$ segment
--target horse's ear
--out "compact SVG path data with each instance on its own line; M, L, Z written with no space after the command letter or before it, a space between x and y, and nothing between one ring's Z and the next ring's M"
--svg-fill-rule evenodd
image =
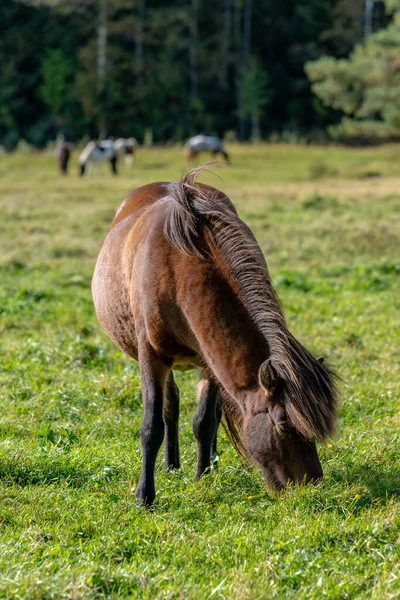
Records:
M324 357L320 357L319 359L318 357L318 362L321 364L325 363L324 362Z
M268 392L273 393L277 386L279 377L277 372L270 359L268 359L262 363L259 369L259 382Z

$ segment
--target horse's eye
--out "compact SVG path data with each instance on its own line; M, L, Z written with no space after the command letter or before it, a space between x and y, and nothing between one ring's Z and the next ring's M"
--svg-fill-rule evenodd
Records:
M269 410L271 420L276 429L279 434L289 434L292 429L286 413L285 409L282 405L278 405L278 404Z
M286 420L284 421L280 421L276 423L276 426L280 433L282 434L286 434L290 433L291 429L291 427L288 421Z

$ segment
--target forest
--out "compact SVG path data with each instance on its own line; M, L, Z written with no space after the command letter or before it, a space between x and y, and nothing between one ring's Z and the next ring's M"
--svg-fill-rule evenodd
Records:
M262 139L276 141L326 141L328 128L340 125L343 114L347 115L347 129L363 100L358 97L371 82L357 84L354 70L341 79L345 63L353 64L352 53L390 27L397 27L392 34L393 74L397 76L399 69L396 60L400 28L396 20L396 3L359 0L311 0L304 2L289 0L220 0L214 3L203 0L11 0L0 4L0 144L8 151L17 147L21 140L41 148L61 134L69 141L108 136L135 136L138 140L158 143L179 142L196 133L224 135L233 140ZM375 121L372 128L385 119L375 95L372 104L367 102L360 117ZM390 89L392 102L397 102L396 87ZM348 91L339 86L350 88L351 106L348 110ZM387 118L396 120L393 110ZM382 104L382 84L378 81ZM357 72L366 71L364 63Z

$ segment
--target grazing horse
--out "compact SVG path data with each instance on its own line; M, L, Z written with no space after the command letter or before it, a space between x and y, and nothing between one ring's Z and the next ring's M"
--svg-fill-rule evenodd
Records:
M114 143L114 147L116 152L119 157L125 156L125 162L127 166L132 167L134 161L134 157L138 144L137 139L130 137L132 138L121 138L117 139Z
M99 165L104 162L109 161L111 166L111 171L113 175L117 175L117 163L118 157L114 147L114 143L110 140L105 140L101 142L89 142L80 154L78 164L79 171L81 176L89 173L93 164Z
M222 142L220 138L213 136L207 136L199 135L189 139L184 146L186 154L187 163L190 164L197 157L199 153L206 151L210 152L214 158L221 153L227 163L230 160L228 154L225 150Z
M173 370L199 369L198 406L193 423L198 450L196 479L210 469L211 457L216 448L216 435L222 407L230 440L241 455L257 465L273 490L282 490L288 482L319 481L323 475L315 443L333 432L336 413L335 375L322 359L316 360L289 331L270 279L265 259L250 229L240 220L230 199L220 191L195 180L200 169L195 169L180 182L164 182L147 185L131 193L120 206L98 257L92 283L92 292L98 319L116 345L131 357L139 361L144 408L144 418L141 429L142 469L136 495L140 502L150 507L155 497L154 476L156 456L165 435L165 468L179 468L178 422L179 412L179 393L173 377Z
M57 160L59 165L60 173L67 176L68 170L68 165L71 153L71 145L65 142L62 142L56 149L56 154Z

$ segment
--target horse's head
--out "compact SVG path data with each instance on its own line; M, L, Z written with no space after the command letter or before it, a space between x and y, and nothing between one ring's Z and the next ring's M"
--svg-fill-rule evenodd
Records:
M311 398L309 407L305 408L307 401L299 408L299 403L293 397L295 392L285 379L280 376L270 360L266 360L261 366L259 372L259 390L253 395L254 402L250 402L250 406L243 419L243 442L248 453L261 469L267 482L276 490L283 489L288 482L316 482L322 479L323 474L315 443L316 439L324 437L333 427L335 415L335 402L334 391L329 397L329 384L327 388L325 413L309 420L308 409L311 414L316 398ZM328 382L330 371L322 365L322 360L316 362L315 378L321 377L323 383L325 374ZM314 386L323 392L324 388L320 381ZM305 388L310 391L310 396L314 396L312 386ZM320 425L318 431L314 424ZM324 417L327 423L321 422Z
M86 163L79 163L78 166L78 171L80 176L83 176L85 173Z

